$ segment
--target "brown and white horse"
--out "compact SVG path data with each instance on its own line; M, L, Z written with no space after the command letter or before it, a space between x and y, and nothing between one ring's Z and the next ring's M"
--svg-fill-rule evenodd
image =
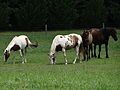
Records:
M92 34L93 38L93 42L92 42L94 45L94 57L96 57L96 45L99 45L99 49L98 58L100 58L101 46L103 44L105 44L106 58L109 58L108 53L108 45L109 37L112 36L112 37L116 42L118 40L117 35L116 29L114 28L106 28L100 29L92 28L94 29L90 29L90 33Z
M55 53L59 51L62 51L64 55L65 64L67 64L66 51L67 50L72 49L70 48L75 48L76 50L76 56L73 62L74 65L75 63L77 58L78 58L79 53L79 49L81 42L82 44L82 39L80 35L76 34L71 34L67 35L57 35L53 40L50 51L49 56L50 61L51 59L51 64L55 64L56 62L56 58Z
M4 51L4 60L6 63L10 55L11 50L12 51L18 51L19 49L20 55L22 58L22 63L23 63L27 62L25 56L27 46L28 47L37 47L38 45L38 43L34 44L31 43L28 37L24 35L19 35L21 36L15 36L12 40ZM15 64L15 61L14 62Z

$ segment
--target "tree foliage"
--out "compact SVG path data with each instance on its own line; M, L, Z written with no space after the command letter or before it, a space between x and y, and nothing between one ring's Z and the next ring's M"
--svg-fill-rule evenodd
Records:
M9 16L10 10L5 3L3 3L1 4L0 2L0 27L3 27L7 25L9 21Z
M78 27L78 28L82 27L86 28L89 27L102 27L102 23L105 23L106 26L120 27L119 20L120 22L120 17L119 19L120 13L120 1L116 0L93 0L1 0L0 3L0 27L10 26L14 28L15 27L19 26L20 27L29 27L29 29L32 27L39 26L43 26L46 24L52 29L57 28L55 29L63 28L67 28Z

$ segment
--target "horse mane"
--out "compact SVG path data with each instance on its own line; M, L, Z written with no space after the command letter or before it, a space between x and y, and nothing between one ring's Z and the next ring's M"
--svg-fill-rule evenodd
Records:
M104 36L104 37L109 38L110 34L113 30L114 30L116 29L111 27L108 27L100 29L102 32Z
M104 37L108 39L110 35L110 29L108 28L103 28L99 30L103 31L102 32L104 36Z

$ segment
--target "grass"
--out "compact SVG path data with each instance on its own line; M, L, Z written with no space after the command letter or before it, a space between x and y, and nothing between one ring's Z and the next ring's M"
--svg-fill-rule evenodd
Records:
M47 38L45 32L6 32L0 33L0 45L1 49L0 50L0 90L119 90L120 88L120 41L119 39L116 43L112 38L110 38L109 45L109 54L110 58L106 59L105 57L104 46L103 44L101 54L101 59L97 59L93 58L87 62L79 63L79 60L75 65L71 64L75 54L74 50L69 50L67 51L68 65L64 65L63 54L59 51L57 63L56 65L50 65L50 62L47 55L49 52L50 46L55 35L60 34L78 33L79 34L83 32L79 30L66 31L68 30L65 31L52 31L47 33ZM20 52L12 53L7 63L3 63L3 51L7 46L11 40L13 36L17 35L21 35L19 34L24 34L28 36L32 42L37 41L40 43L39 47L35 49L28 49L27 58L28 62L22 65L20 60L19 53ZM13 62L12 57L14 53L16 56L16 64L13 64ZM120 37L120 32L118 29L118 40Z

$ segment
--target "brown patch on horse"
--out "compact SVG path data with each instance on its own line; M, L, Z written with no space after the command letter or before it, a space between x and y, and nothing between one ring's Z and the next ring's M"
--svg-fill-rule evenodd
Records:
M73 42L73 44L72 46L68 46L64 49L68 50L72 48L75 48L78 44L78 38L75 36L70 35L68 39L72 44ZM57 45L55 50L58 52L58 51L62 51L62 49L61 45Z
M66 36L62 35L61 34L60 38L64 38Z
M60 38L63 38L61 35Z
M14 51L20 50L20 49L19 45L16 45L16 44L10 49Z
M78 44L78 37L74 36L73 37L73 43L74 49Z
M25 38L26 42L26 47L28 47L28 38Z
M58 51L62 51L62 49L61 45L57 45L56 48L57 53Z
M73 48L75 48L78 44L78 36L77 38L74 34L74 36L70 35L69 37L71 38L67 40L72 41L70 42L74 44L71 46L67 46L66 48L67 50Z

